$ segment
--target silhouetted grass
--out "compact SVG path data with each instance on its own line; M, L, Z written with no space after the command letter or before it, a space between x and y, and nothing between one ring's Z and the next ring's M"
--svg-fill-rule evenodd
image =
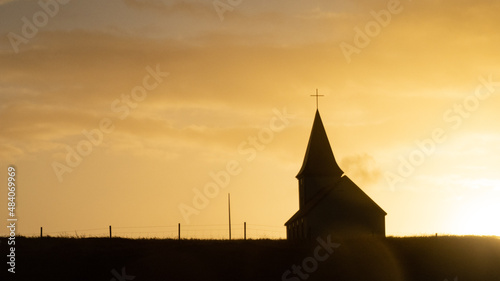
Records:
M16 237L16 269L15 280L110 280L114 279L113 269L121 275L123 267L127 275L135 280L281 280L284 272L292 269L293 264L301 266L306 258L314 256L314 250L319 244L315 241L308 245L293 245L284 240L174 240L152 239L94 238L34 238ZM317 261L317 269L309 274L302 269L302 273L307 274L307 280L338 280L375 281L380 280L437 281L452 280L456 277L461 281L500 281L500 239L491 237L457 236L440 237L391 237L383 239L372 238L332 240L341 244L325 261ZM1 237L3 264L6 265L6 239ZM306 280L293 273L287 275L288 280ZM6 276L7 269L5 265L1 276Z

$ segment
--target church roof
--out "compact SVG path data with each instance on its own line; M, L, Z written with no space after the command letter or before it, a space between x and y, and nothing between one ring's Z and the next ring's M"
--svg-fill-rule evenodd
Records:
M347 201L348 205L352 208L360 210L364 208L368 208L384 216L388 214L365 193L350 179L344 175L336 181L333 185L324 187L321 191L316 194L313 199L308 202L305 206L297 211L284 225L288 225L294 221L305 216L326 198L330 201L326 204L332 205L332 201L336 197L342 201ZM336 192L338 194L331 194Z
M343 172L338 165L333 154L327 135L318 110L317 109L315 117L302 167L296 177L299 179L305 176L327 176L339 178L343 175Z

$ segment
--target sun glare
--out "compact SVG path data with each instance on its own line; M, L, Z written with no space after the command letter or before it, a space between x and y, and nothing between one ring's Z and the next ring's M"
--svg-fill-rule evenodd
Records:
M482 200L463 209L460 215L455 218L455 225L454 223L455 234L462 235L473 235L500 236L500 205L494 202L493 198L487 198L489 199Z

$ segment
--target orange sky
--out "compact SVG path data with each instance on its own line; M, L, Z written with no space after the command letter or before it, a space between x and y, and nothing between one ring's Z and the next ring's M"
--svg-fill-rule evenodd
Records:
M321 1L244 1L217 2L133 0L50 2L53 6L41 7L36 1L0 0L0 168L0 182L7 186L7 167L14 164L17 170L18 234L36 235L41 225L47 233L88 234L106 232L107 226L165 226L188 225L215 225L223 230L227 221L227 192L231 192L232 223L254 225L254 237L285 237L283 223L299 208L296 175L302 162L314 115L315 101L309 95L320 89L320 111L336 158L345 172L388 213L386 227L388 236L442 233L500 235L500 175L500 134L498 126L500 100L499 5L496 1ZM216 181L210 176L229 169L233 172L226 187L214 192L187 220L180 209L193 205L194 195ZM132 231L155 231L164 236L163 229L138 229ZM78 149L87 155L67 156Z

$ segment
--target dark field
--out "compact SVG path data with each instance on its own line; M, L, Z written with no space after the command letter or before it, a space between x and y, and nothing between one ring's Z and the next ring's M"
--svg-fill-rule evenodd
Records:
M330 240L341 245L334 248L325 236L322 242L315 241L307 246L292 245L283 240L237 240L233 241L213 240L173 240L102 238L16 238L16 274L7 273L7 247L5 238L1 238L3 268L0 280L66 280L106 281L143 280L302 280L324 280L389 281L393 280L424 281L500 281L500 239L488 237L452 237L418 237L374 239Z

